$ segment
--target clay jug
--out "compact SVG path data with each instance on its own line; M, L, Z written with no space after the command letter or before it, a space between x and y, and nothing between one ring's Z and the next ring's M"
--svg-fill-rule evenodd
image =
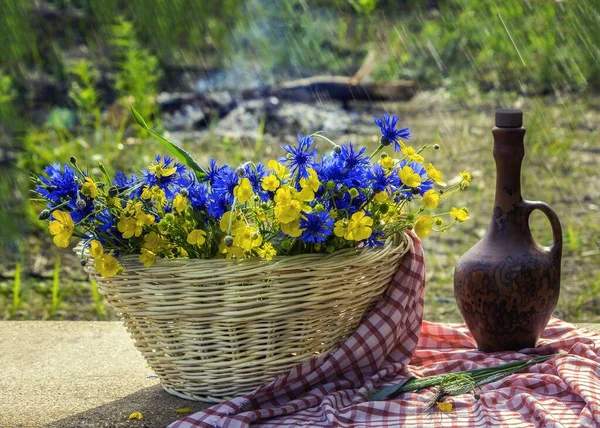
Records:
M497 110L493 129L494 145L493 154L496 165L496 188L494 208L490 225L482 239L463 255L455 268L454 281L455 298L463 318L481 350L487 352L511 350L534 347L550 318L559 298L562 245L562 233L560 221L554 211L545 203L522 200L520 175L524 151L524 141L523 112L519 110ZM529 225L529 216L535 210L541 210L549 219L553 234L553 245L549 248L540 246L532 236Z

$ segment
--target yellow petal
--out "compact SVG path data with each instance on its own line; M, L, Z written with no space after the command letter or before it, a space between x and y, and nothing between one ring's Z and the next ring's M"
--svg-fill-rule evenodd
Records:
M448 412L452 411L453 407L453 404L449 402L436 402L436 407L437 405L438 409L444 412Z
M144 417L142 413L138 412L134 412L129 415L129 419L136 419L140 420Z
M70 241L71 233L67 232L62 232L54 236L53 241L57 247L66 248L69 246Z

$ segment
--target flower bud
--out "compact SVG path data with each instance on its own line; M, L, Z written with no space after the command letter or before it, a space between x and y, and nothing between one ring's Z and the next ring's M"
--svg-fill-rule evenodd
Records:
M117 187L113 186L109 188L108 193L109 197L113 197L113 198L117 196L119 192Z
M407 227L408 230L413 230L414 226L413 224L408 224Z
M386 138L382 136L380 140L380 144L383 146L387 146L391 144L391 141L390 141Z
M384 204L380 206L380 211L382 214L386 214L389 210L389 205L385 204Z
M226 247L232 247L234 242L234 241L233 237L228 235L224 239L224 243Z
M385 153L381 153L380 156L381 159L383 159L389 156Z
M444 194L444 190L439 190L439 194L442 195Z
M260 201L260 197L259 196L255 194L253 197L254 202L258 202Z
M338 154L342 153L342 149L341 146L337 145L334 147L334 151L337 155Z
M415 195L419 194L420 193L420 189L418 187L415 187L411 188L411 193Z
M407 218L408 221L410 221L414 220L414 214L407 214L406 218Z
M86 206L86 202L82 199L78 198L76 201L76 208L79 210L83 210Z
M331 180L329 180L326 184L326 188L327 190L331 190L335 189L336 185L335 181Z
M263 203L262 202L261 207L263 210L267 210L269 207L267 203Z
M440 149L440 145L436 143L436 144L433 145L433 147L435 150L439 150Z
M435 221L435 225L438 226L442 226L443 224L443 219L441 218L436 218Z
M181 189L179 193L183 196L186 197L189 195L189 192L187 188L182 188L184 189Z
M83 259L81 260L80 261L81 266L85 266L84 267L87 265L87 261Z
M235 170L238 176L240 177L244 177L246 174L246 172L244 168L240 166Z
M319 203L314 207L314 211L317 212L321 212L325 211L325 206L323 204Z
M72 165L76 165L77 164L77 160L75 156L70 156L69 161Z
M349 193L353 198L358 196L359 194L358 190L355 188L351 188L350 190L349 188Z
M49 219L51 214L50 210L45 209L41 211L38 217L40 221L41 220L45 220Z

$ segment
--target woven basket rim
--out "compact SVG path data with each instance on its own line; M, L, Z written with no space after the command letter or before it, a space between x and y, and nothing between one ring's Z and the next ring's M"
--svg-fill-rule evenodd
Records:
M408 236L405 231L401 231L387 238L383 246L375 248L366 247L360 248L346 248L338 250L330 254L322 253L310 253L287 256L275 256L269 261L257 258L245 259L235 259L215 258L211 259L189 258L185 257L177 258L167 258L157 257L155 263L147 270L156 269L162 267L172 267L176 265L189 265L200 266L204 264L214 266L215 264L230 265L230 266L244 264L244 265L255 264L272 265L285 263L287 261L305 260L306 262L317 261L330 261L331 259L351 257L360 257L367 252L389 250L389 247L396 246L406 245L404 252L408 252L412 245L412 241ZM124 267L139 268L143 265L139 260L137 255L131 254L120 257L119 261ZM93 261L87 249L82 253L89 261ZM73 251L81 253L81 245L78 245Z

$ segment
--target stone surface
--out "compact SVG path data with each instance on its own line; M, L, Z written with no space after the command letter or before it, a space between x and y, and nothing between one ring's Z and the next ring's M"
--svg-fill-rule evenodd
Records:
M120 322L74 322L27 321L23 322L0 322L0 427L36 427L43 426L59 428L90 427L163 427L186 415L177 413L176 409L189 408L193 411L201 410L209 405L176 398L163 391L156 377L135 348L127 332ZM600 324L580 324L580 326L600 333ZM128 420L129 414L140 411L145 417L141 420Z
M69 322L28 321L24 322L0 322L0 427L31 427L48 426L64 428L75 427L162 427L186 415L177 413L175 409L190 408L195 411L205 408L206 404L180 399L170 395L161 388L158 380L135 348L127 332L120 322ZM128 420L129 414L140 411L144 416L144 420Z

